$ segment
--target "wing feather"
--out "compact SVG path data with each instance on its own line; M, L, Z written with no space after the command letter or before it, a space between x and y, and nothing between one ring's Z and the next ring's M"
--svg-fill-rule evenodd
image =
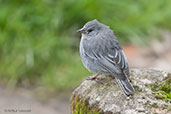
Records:
M103 38L95 38L93 39L91 43L86 43L88 44L92 44L86 47L85 48L85 52L89 57L94 58L95 62L103 69L116 76L120 79L124 79L126 78L125 74L128 74L129 76L129 71L128 64L126 58L122 49L118 43L116 39L112 38L108 38L108 39L101 37ZM118 77L119 76L121 77Z

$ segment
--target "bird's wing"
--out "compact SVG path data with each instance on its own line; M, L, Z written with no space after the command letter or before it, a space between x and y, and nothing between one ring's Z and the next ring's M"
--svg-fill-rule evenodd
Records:
M87 41L88 46L84 47L85 52L89 57L93 58L98 65L101 66L102 69L106 70L111 74L118 78L119 79L123 80L127 77L125 76L129 76L129 71L128 64L126 58L122 49L115 38L100 38L96 39L96 38L92 40L91 39L88 43Z

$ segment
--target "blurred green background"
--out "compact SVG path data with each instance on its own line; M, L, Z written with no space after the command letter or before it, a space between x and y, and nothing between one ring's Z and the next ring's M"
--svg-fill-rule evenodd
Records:
M162 29L171 29L171 0L0 0L0 83L4 85L8 85L12 87L22 86L27 87L43 86L44 87L55 91L69 89L73 88L80 83L83 77L91 74L82 65L79 55L79 45L80 35L75 31L80 28L88 21L93 19L97 19L101 22L109 26L113 29L121 44L133 43L139 45L147 45L151 40L160 38L159 31Z

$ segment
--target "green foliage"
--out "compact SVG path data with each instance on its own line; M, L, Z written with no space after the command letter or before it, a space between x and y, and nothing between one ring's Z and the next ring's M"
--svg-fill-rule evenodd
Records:
M63 0L59 1L51 0L0 0L0 73L1 83L12 85L20 84L25 86L32 85L42 85L54 89L61 89L74 87L81 79L83 77L89 74L87 70L82 66L78 52L78 48L79 36L76 35L76 29L82 27L84 23L95 18L104 23L111 26L114 30L121 43L133 42L138 44L149 41L149 37L145 36L156 34L159 29L163 27L170 29L171 27L170 23L171 17L170 11L171 5L170 0L140 0L138 1L132 0Z
M154 84L152 88L152 89L155 93L155 97L159 99L164 99L168 101L171 100L171 74L168 74L168 78L166 79L164 84Z

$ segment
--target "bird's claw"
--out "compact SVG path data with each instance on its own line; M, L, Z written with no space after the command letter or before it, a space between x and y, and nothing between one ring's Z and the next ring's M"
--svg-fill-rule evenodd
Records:
M89 77L87 77L86 80L95 80L97 79L93 76Z
M94 80L99 83L105 83L103 82L98 78L93 77L95 76L90 76L92 77L87 77L86 80Z

